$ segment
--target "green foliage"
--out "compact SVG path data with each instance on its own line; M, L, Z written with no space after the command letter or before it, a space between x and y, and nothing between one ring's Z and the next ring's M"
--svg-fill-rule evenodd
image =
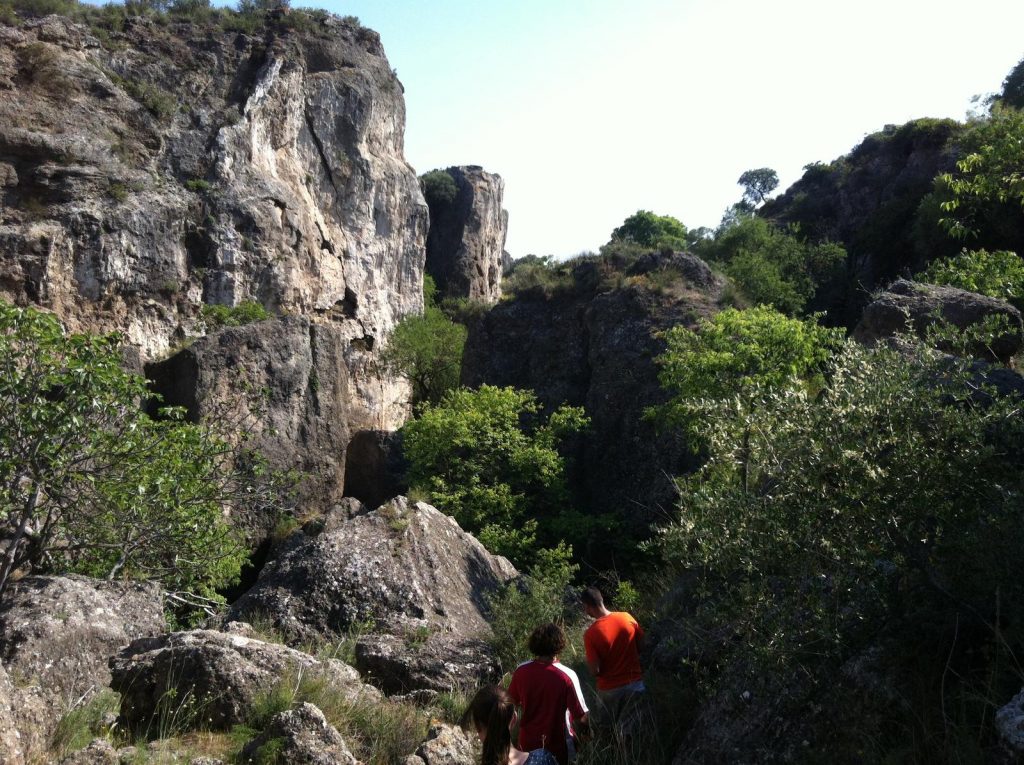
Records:
M1003 105L1019 109L1024 109L1024 59L1022 59L1011 71L1004 80L1001 93L999 99Z
M109 689L103 689L64 714L58 722L49 742L49 747L52 752L61 758L72 752L85 748L91 741L104 732L102 729L107 715L118 713L120 704L120 695Z
M589 424L581 408L562 406L545 419L532 392L486 385L475 391L464 389L448 391L437 405L426 404L418 417L404 427L403 449L410 463L409 482L429 496L429 501L454 517L468 531L478 534L492 551L508 556L519 566L532 560L536 543L557 543L565 526L572 525L577 535L585 535L588 527L570 507L563 459L557 447Z
M320 709L330 724L340 732L355 756L368 765L390 765L401 760L417 748L427 733L428 717L414 705L353 694L351 688L341 687L332 682L329 676L309 672L298 674L287 674L255 699L245 726L239 726L236 738L241 744L252 739L266 727L273 715L305 703L311 703ZM257 755L261 762L279 762L280 748L272 739Z
M960 239L977 239L982 229L1008 229L1006 236L998 245L1012 248L1016 245L1024 202L1024 112L995 104L990 118L973 124L963 137L961 147L965 155L957 163L957 172L940 175L937 180L942 201L941 208L947 215L939 221L950 234ZM991 232L987 231L987 240L991 242Z
M1005 300L1024 310L1024 261L1015 253L1006 251L964 250L959 256L933 261L924 272L914 277L920 281L951 286Z
M420 184L425 198L432 212L448 207L454 202L458 194L458 187L454 178L447 171L438 169L426 173L420 177Z
M236 306L214 305L210 304L204 305L202 309L202 317L210 331L226 327L235 327L266 320L272 318L270 314L260 303L253 301L243 301Z
M673 396L666 412L672 420L688 421L690 411L699 411L705 400L733 399L763 387L778 388L820 379L818 373L841 338L841 331L821 327L813 318L802 320L789 318L765 305L742 310L725 309L710 319L703 319L697 332L681 326L665 331L666 351L656 360L660 366L659 381Z
M150 396L144 380L123 370L118 336L67 335L53 315L0 303L0 505L9 541L0 572L0 595L16 569L28 567L59 572L74 571L94 576L146 578L161 581L168 587L212 598L215 589L235 581L245 556L222 511L226 503L274 499L263 495L252 475L240 475L234 467L236 451L206 426L183 422L180 411L167 410L165 420L152 420L141 412L140 404Z
M185 185L191 191L198 193L207 193L212 189L212 184L205 180L196 178L188 180Z
M763 203L767 198L779 185L778 175L773 169L765 167L746 171L742 173L737 182L744 187L743 199L749 204L756 205Z
M1024 609L1024 562L1018 553L1024 538L1021 459L1024 430L1017 399L978 396L978 377L969 365L906 339L903 348L866 349L849 340L827 365L824 388L817 393L802 386L753 381L743 404L733 396L691 401L709 457L699 475L683 481L679 520L664 530L658 544L667 561L697 573L700 616L716 624L729 624L739 648L787 673L843 659L876 638L881 625L906 625L918 643L935 639L928 629L958 629L965 636L980 629L1017 651L1022 636L1016 623L1001 617Z
M649 211L640 210L627 218L622 225L614 230L611 237L612 241L619 241L631 243L650 249L664 249L683 250L689 245L687 228L674 217L657 215Z
M452 321L436 304L436 287L430 275L424 275L424 314L405 317L394 329L382 357L382 363L391 371L408 379L413 386L413 402L438 403L446 392L458 386L461 369L462 355L468 332L465 327Z
M579 567L571 563L572 548L560 542L555 548L539 552L535 563L526 574L508 584L488 598L492 627L491 643L503 672L512 672L523 657L531 655L527 644L530 633L541 623L565 621L566 597Z
M505 276L502 283L503 292L507 296L524 296L530 294L547 297L561 290L572 288L573 282L572 276L568 268L563 264L556 262L553 256L528 255L514 261L510 273Z
M762 218L747 215L721 230L715 238L700 245L700 254L712 262L721 263L726 273L751 302L771 305L783 312L794 314L802 312L811 298L820 290L826 289L844 277L846 253L842 246L832 243L812 244L801 241L794 230L782 230Z

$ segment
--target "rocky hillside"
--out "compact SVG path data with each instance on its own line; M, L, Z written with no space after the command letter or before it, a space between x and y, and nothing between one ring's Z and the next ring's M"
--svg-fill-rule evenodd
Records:
M377 34L352 22L324 15L303 32L269 26L264 34L248 34L155 18L128 18L122 31L95 36L89 28L55 16L0 29L0 88L8 93L0 102L0 176L2 180L0 298L52 308L74 329L121 330L146 362L158 359L208 328L202 307L257 302L272 315L302 314L337 327L356 398L394 424L402 418L404 391L371 370L374 349L401 317L420 310L427 209L413 171L403 158L404 105L402 87L389 66Z
M686 470L694 458L678 433L663 430L644 416L646 408L665 402L667 395L658 382L654 358L665 346L656 333L675 325L695 326L699 318L716 313L723 283L702 260L689 254L647 255L630 264L603 259L586 260L560 267L562 283L551 289L524 289L496 306L471 326L463 363L462 383L472 386L485 384L533 389L543 405L553 408L563 403L584 407L592 426L575 448L572 482L580 507L593 514L611 514L633 535L645 535L650 524L663 519L676 499L673 478ZM611 549L585 551L587 555L605 556Z

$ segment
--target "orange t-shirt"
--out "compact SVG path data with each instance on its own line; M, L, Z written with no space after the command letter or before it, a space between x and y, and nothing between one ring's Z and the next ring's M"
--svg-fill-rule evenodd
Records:
M597 685L599 690L608 690L620 687L642 679L642 675L636 641L644 635L643 630L632 616L625 612L613 612L608 615L598 618L587 630L584 635L584 642L587 658L592 663L597 663L599 667Z

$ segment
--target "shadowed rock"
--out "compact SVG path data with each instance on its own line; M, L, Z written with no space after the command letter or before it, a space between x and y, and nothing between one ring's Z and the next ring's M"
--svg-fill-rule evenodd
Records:
M356 758L352 755L340 733L328 723L321 710L309 703L302 703L296 708L279 713L272 718L264 731L256 738L246 744L241 753L242 762L264 762L274 758L274 762L284 762L293 765L358 765ZM272 754L267 750L267 744L272 744L274 748Z

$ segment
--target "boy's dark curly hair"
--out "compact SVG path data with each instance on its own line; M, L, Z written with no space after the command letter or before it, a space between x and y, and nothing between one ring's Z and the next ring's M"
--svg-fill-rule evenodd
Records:
M567 644L567 639L563 630L556 623L547 623L536 627L530 636L528 642L529 649L534 656L554 656L562 652Z

